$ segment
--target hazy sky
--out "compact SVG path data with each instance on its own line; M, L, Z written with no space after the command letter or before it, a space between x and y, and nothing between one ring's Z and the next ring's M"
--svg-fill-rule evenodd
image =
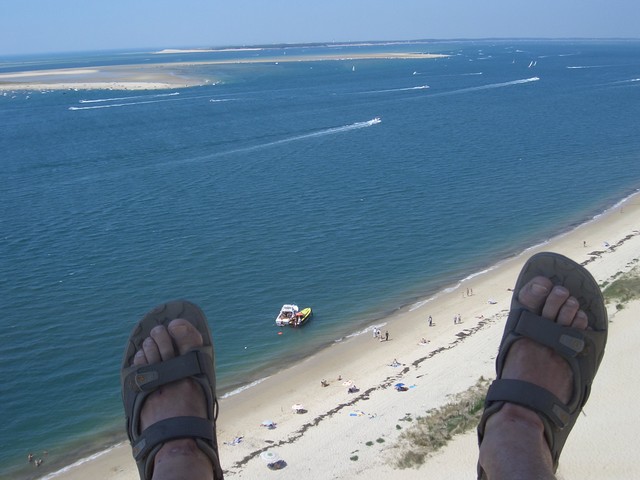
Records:
M165 47L203 47L246 44L437 38L538 37L640 37L640 0L314 0L102 0L0 0L0 55L29 53L119 49L143 49Z

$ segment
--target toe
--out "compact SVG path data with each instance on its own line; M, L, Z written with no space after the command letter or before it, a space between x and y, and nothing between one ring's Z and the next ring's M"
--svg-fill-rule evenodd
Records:
M587 314L583 311L579 310L575 316L571 325L572 327L580 329L585 330L588 328L588 318Z
M558 312L557 319L557 323L564 326L571 326L577 313L579 309L579 302L575 297L571 296L563 303Z
M199 347L203 345L203 340L201 335L195 327L188 321L184 319L174 319L168 326L168 330L178 349L180 354L184 354L195 348Z
M551 290L546 300L542 309L542 317L552 320L556 320L561 309L571 294L569 292L564 286L556 285Z
M155 341L161 358L164 361L171 359L175 357L175 351L172 339L166 327L160 325L153 328L150 333L151 338Z
M147 365L148 363L144 352L142 349L137 351L134 357L133 361L133 365Z
M160 353L157 345L153 338L147 337L143 342L142 347L143 351L148 363L151 364L157 363L161 361Z
M533 313L540 314L547 298L553 286L552 282L547 278L540 276L538 276L526 283L520 290L518 294L518 301L525 307Z

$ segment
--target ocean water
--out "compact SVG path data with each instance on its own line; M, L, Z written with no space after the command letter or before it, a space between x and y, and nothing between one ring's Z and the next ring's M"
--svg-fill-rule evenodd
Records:
M123 439L118 370L123 345L135 321L159 301L186 297L201 305L209 317L215 337L219 394L231 394L283 366L363 328L402 306L409 305L525 249L590 219L640 188L640 41L493 41L424 42L354 46L269 48L249 53L254 56L395 51L441 53L450 57L430 60L385 59L176 66L176 75L195 74L210 77L211 85L180 90L134 92L109 91L9 92L0 96L0 300L2 308L0 472L1 478L31 478ZM246 55L238 52L154 56L144 52L108 52L24 58L0 58L0 72L30 69L206 60ZM278 331L273 322L282 303L314 307L314 317L304 329ZM46 451L45 464L37 471L26 463L26 454Z

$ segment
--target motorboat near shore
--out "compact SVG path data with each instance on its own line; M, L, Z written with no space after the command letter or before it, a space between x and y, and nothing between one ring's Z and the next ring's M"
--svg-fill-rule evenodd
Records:
M302 325L312 316L312 309L309 307L299 310L299 306L292 304L284 304L282 307L276 319L276 324L279 326L287 326L297 327Z

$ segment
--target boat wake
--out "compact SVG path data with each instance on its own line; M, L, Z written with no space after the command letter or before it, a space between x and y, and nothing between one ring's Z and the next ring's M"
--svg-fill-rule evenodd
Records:
M429 85L420 85L422 86L407 87L403 88L391 89L378 90L370 91L358 92L354 92L357 94L369 94L388 93L395 92L410 91L421 90L430 89ZM416 74L414 71L414 75Z
M116 101L127 100L142 98L153 98L175 96L180 95L180 92L175 92L171 93L160 94L148 95L139 95L124 97L120 97L97 99L82 99L78 102L82 104L89 103L99 103Z
M640 78L633 78L635 79L630 79L617 81L608 83L603 85L607 86L608 85L629 85L640 82Z
M330 128L306 134L294 136L271 142L235 150L227 153L235 153L255 150L302 140L347 132L359 129L370 127L381 123L381 117L376 117L368 121L358 122L343 126Z
M615 67L618 65L579 65L577 66L568 66L565 68L570 69L587 69L602 68L606 68Z
M154 100L148 100L120 103L106 103L108 102L141 98L174 97L181 94L174 92L176 93L151 95L144 95L125 97L119 97L106 99L86 100L81 100L78 102L82 104L97 103L104 103L106 104L83 106L74 106L68 107L68 110L74 111L110 108L114 108L140 105L173 101L183 101L204 98L210 98L212 95L189 96L178 98L162 98ZM233 99L210 99L209 101L214 103L230 101Z
M241 153L256 151L267 148L312 138L321 137L335 134L339 134L370 127L382 123L381 117L374 117L373 119L361 122L356 122L351 124L338 127L329 128L306 134L294 136L271 142L224 151L201 156L172 160L155 164L151 166L142 166L119 171L117 172L112 172L112 175L119 175L125 172L138 171L150 168L169 167L178 165L191 164L209 161L213 159ZM90 175L82 178L75 179L72 181L86 181L95 177Z
M451 91L447 92L442 92L431 95L432 96L441 96L478 91L499 88L512 86L526 84L533 82L539 81L541 79L538 77L532 77L530 78L522 79L506 82L497 83L465 88Z
M270 142L211 154L204 156L190 158L170 161L156 166L171 166L179 164L187 164L208 161L214 158L218 158L236 154L256 151L272 147L308 139L344 133L369 127L382 123L381 117L374 117L373 119L361 122L356 122L351 124L338 127L329 128L310 133L290 137Z

